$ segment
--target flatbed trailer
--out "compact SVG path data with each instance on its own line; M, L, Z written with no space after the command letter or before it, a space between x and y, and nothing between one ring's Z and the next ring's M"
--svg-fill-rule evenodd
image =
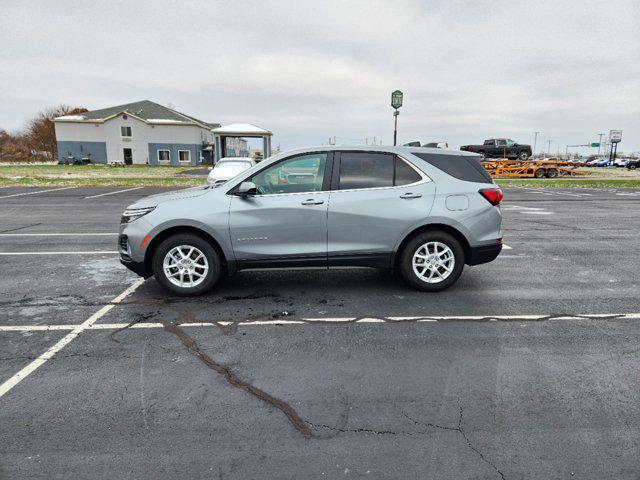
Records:
M488 160L482 162L483 167L487 170L492 177L509 178L553 178L571 176L579 176L588 175L588 172L580 171L576 168L587 164L558 161L522 161L503 159L499 160Z

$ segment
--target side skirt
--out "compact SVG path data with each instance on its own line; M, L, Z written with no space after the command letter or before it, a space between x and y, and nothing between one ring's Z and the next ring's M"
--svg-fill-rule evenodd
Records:
M359 267L382 268L391 268L392 253L379 254L344 255L340 255L328 257L298 257L292 258L288 257L280 258L259 259L243 260L237 261L237 270L273 268L304 268L313 267L317 268L340 267Z

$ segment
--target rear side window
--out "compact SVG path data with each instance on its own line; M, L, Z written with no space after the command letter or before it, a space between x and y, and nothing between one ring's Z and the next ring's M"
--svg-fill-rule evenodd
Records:
M422 179L420 175L404 161L397 157L395 157L395 180L394 185L397 186L407 185L418 182Z
M339 189L343 190L348 189L355 189L384 187L393 186L394 166L394 157L388 154L378 153L350 152L342 152L340 158L340 177Z
M484 183L494 183L488 172L483 168L479 160L475 157L471 157L459 155L438 155L422 153L412 153L416 156L427 162L433 166L457 179L471 182Z
M339 186L340 190L386 187L408 185L419 181L423 178L404 161L392 154L370 152L342 152L340 157Z

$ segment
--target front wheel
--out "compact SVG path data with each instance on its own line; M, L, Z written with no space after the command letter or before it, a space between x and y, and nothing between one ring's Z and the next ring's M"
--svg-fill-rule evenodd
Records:
M634 170L638 167L634 164L633 164L629 166L630 171L631 170Z
M155 251L153 258L153 270L155 278L164 288L177 295L184 296L194 296L199 295L211 289L220 277L221 267L220 257L210 243L198 236L184 233L174 235L164 240Z
M400 270L405 281L416 289L429 292L434 292L443 290L455 283L461 274L464 266L464 252L459 242L453 236L441 231L429 231L418 235L409 241L401 253L400 262Z

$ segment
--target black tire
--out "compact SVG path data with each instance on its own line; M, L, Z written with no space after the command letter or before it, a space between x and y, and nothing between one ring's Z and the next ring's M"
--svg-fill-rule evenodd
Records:
M638 167L634 164L630 165L629 164L629 168L630 170L634 170Z
M534 177L537 178L544 178L546 174L546 173L545 169L539 168L534 173Z
M547 170L546 173L547 178L557 178L558 176L558 170L554 168L551 168Z
M435 230L419 234L410 240L403 249L400 255L399 262L399 268L403 278L407 284L418 290L429 292L435 292L444 290L454 284L460 276L464 267L465 258L463 249L460 244L454 237L447 233ZM449 247L453 253L454 261L453 269L447 278L437 283L429 283L423 280L414 272L413 265L413 259L414 255L422 246L429 242L439 242Z
M529 156L528 152L523 150L519 152L518 157L521 160L525 160L529 158Z
M172 293L181 296L195 296L200 295L210 290L216 283L220 277L221 269L221 262L218 254L211 244L199 236L187 233L173 235L164 240L158 247L154 253L152 264L153 272L157 282L163 287ZM171 282L166 275L163 268L163 262L167 254L174 248L182 245L195 247L203 253L208 263L208 270L202 282L192 287L181 287Z

